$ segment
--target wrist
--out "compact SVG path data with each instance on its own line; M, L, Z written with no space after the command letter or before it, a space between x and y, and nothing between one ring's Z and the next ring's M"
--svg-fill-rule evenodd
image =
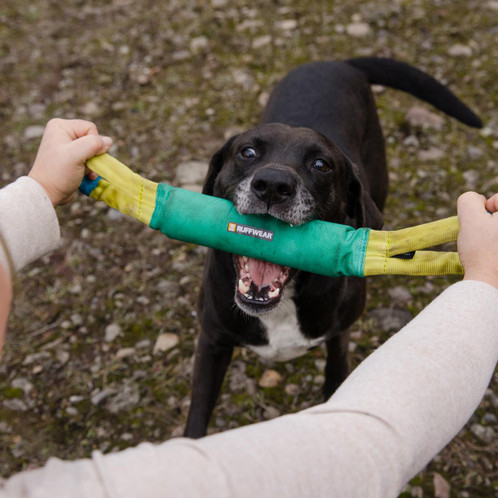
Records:
M52 190L47 184L38 177L37 173L32 170L28 173L28 177L29 177L36 181L43 189L54 207L55 207L60 204L60 195L59 195Z

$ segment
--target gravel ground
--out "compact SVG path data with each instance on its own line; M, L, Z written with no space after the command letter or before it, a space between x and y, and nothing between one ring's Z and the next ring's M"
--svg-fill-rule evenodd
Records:
M443 81L484 119L484 130L469 129L401 92L375 88L390 164L391 191L386 211L386 228L394 229L454 214L457 195L471 188L487 194L498 190L498 100L497 89L498 1L477 0L396 0L371 2L306 0L201 1L67 0L4 0L0 6L0 140L3 152L1 186L30 170L45 122L52 117L82 117L96 121L100 130L116 139L111 153L150 179L199 189L209 158L229 135L256 124L271 87L292 67L308 61L369 55L392 56L420 67ZM80 197L59 212L63 233L62 248L23 271L16 280L16 297L0 374L0 468L2 476L41 464L51 455L67 458L87 457L94 448L113 452L144 440L161 441L181 434L188 408L192 359L198 326L195 309L205 248L175 242L87 198ZM319 401L326 353L321 348L296 361L266 366L245 350L237 351L209 432L220 431L302 409ZM498 481L496 466L498 387L495 376L479 408L457 438L408 485L402 497L496 496ZM368 308L353 328L350 357L354 366L456 279L452 278L371 277Z

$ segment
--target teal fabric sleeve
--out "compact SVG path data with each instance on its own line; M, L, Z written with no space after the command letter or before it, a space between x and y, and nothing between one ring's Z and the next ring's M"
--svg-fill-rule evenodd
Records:
M366 250L370 229L366 228L355 229L351 227L317 220L297 226L292 226L272 217L264 215L240 215L229 201L182 189L178 189L165 184L159 184L157 192L156 205L150 224L151 228L159 230L170 238L207 246L232 253L274 262L283 265L329 276L355 276L362 277Z

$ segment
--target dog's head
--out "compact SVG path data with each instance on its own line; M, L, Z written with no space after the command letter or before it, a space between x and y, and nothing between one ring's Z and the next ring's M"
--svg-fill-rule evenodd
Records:
M367 226L378 228L382 223L382 216L367 192L363 188L356 168L340 149L324 136L309 128L296 128L281 124L265 124L231 138L212 158L202 193L230 200L240 214L268 214L295 226L314 219L346 224L354 227ZM243 311L256 316L275 308L281 300L285 286L292 278L297 270L251 258L233 255L236 273L235 302Z

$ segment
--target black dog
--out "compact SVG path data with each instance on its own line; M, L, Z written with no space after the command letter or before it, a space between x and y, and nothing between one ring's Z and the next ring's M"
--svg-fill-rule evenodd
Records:
M409 92L470 126L481 127L480 119L447 89L431 77L415 68L391 59L375 58L359 58L340 62L318 62L299 67L286 76L273 92L263 115L261 125L230 139L211 159L203 193L231 200L241 214L269 214L291 224L298 224L317 219L361 227L381 228L383 210L388 188L388 180L383 137L370 84L380 84ZM201 332L196 349L191 405L185 435L193 438L204 435L235 346L246 346L266 359L283 361L297 357L324 341L328 353L323 391L326 400L348 375L348 327L362 314L366 295L365 278L329 278L211 249L207 255L200 301Z

